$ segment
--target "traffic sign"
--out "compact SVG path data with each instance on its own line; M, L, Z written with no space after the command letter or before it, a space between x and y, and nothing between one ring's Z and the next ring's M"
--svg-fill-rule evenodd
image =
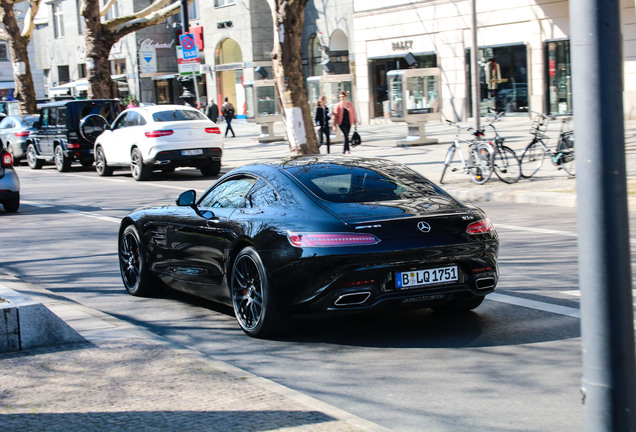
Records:
M191 59L199 57L198 49L193 34L189 33L187 34L179 35L180 39L180 44L182 48L182 53L185 60Z
M157 73L157 63L156 50L154 46L150 45L142 45L139 49L139 57L140 73Z

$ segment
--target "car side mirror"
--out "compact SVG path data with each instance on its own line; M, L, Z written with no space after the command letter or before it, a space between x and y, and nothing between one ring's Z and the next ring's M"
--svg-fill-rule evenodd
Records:
M189 190L180 194L176 201L177 206L182 206L195 207L196 201L196 191L194 190Z

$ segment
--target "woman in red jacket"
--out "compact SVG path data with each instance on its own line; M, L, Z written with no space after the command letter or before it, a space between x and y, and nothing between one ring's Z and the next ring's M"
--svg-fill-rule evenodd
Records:
M357 120L353 104L347 100L348 96L347 91L340 91L339 96L340 102L335 106L333 111L334 123L334 132L337 128L339 126L344 136L344 147L343 154L350 154L349 132L352 124L357 131Z

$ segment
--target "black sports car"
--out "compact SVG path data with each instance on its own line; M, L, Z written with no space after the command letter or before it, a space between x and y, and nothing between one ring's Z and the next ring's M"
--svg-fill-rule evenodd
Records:
M126 216L121 223L119 238L120 269L125 287L133 295L151 295L161 284L232 306L240 326L249 336L266 337L282 331L297 317L343 312L356 312L380 308L432 308L439 311L468 311L480 305L485 295L493 291L497 282L498 235L483 210L460 203L436 185L404 165L381 159L348 157L304 156L273 163L252 164L234 170L225 175L197 201L195 191L186 191L179 196L175 206L139 209Z

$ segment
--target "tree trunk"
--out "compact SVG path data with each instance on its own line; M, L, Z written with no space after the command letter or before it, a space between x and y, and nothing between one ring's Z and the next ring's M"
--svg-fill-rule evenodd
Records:
M117 40L112 33L106 30L101 22L99 6L99 2L95 0L84 0L81 12L86 24L85 29L85 52L88 54L86 59L88 87L88 99L108 99L117 97L116 84L111 78L109 56L111 48Z
M15 88L14 96L19 102L19 109L22 114L30 114L37 113L37 106L34 87L28 55L27 47L31 37L22 37L21 32L15 17L13 9L14 5L12 2L1 1L0 4L3 10L2 22L6 32L9 36L8 43L9 50L13 65Z
M304 11L308 0L269 0L272 10L274 29L274 47L272 53L274 80L281 105L289 143L291 155L310 154L319 154L317 138L313 124L313 116L309 106L302 66L302 37L304 25Z

